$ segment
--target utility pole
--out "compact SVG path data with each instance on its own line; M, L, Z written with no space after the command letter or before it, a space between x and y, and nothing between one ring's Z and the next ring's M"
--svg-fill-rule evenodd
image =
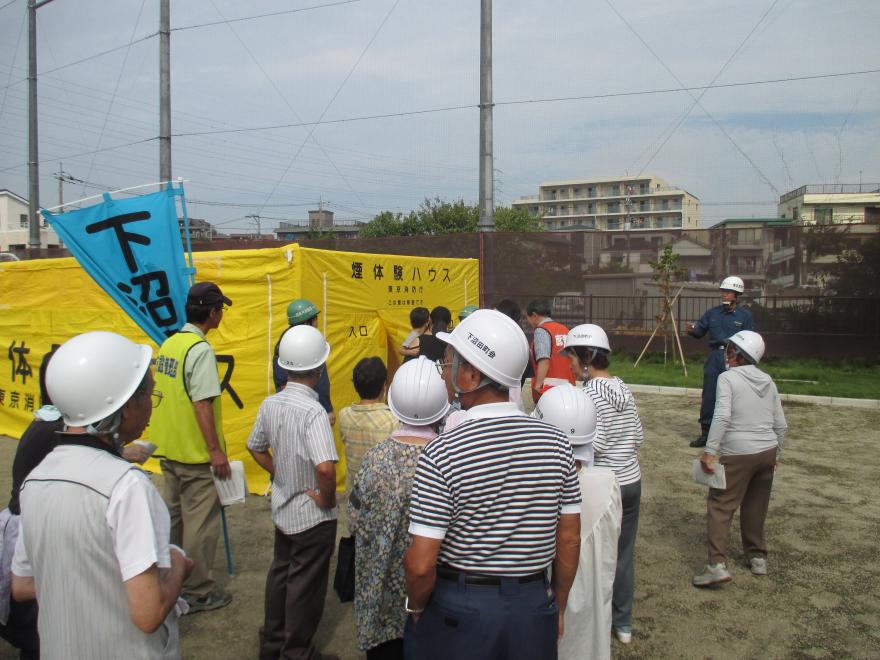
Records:
M164 184L172 180L171 135L171 104L170 81L170 0L160 0L159 53L159 68L160 72L159 93L159 113L160 117L159 136L159 176L164 190Z
M63 213L63 186L66 174L63 170L63 163L59 162L59 169L56 175L55 175L58 181L58 213Z
M261 237L261 216L258 214L252 214L245 217L252 219L256 228L256 237L259 238Z
M481 0L480 78L480 139L479 168L479 214L478 227L481 232L494 231L494 181L493 158L493 111L492 88L492 0Z
M28 139L29 153L28 162L29 184L29 234L28 249L34 251L41 248L39 214L39 159L38 136L37 99L37 53L36 30L36 10L53 0L28 0L27 10L28 14Z

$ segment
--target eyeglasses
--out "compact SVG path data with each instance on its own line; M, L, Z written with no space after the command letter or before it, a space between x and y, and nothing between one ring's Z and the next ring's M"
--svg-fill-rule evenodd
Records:
M435 366L438 372L438 374L442 376L445 368L452 366L452 362L445 362L441 360L437 360L435 363Z
M160 405L162 401L164 396L162 392L154 390L151 396L152 408L156 408Z

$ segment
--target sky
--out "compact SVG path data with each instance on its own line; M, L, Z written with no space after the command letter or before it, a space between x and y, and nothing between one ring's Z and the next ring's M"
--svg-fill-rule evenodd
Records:
M730 218L774 216L779 195L808 183L880 183L880 72L858 73L880 69L880 4L874 0L701 0L543 0L495 0L493 4L493 67L495 206L535 193L541 181L654 174L700 198L702 227ZM362 222L385 210L408 212L427 197L476 203L478 194L480 2L395 0L191 0L171 3L172 176L184 178L189 216L206 219L226 233L253 232L269 233L280 221L299 222L320 204L334 211L337 222ZM65 201L158 181L158 3L154 0L55 0L37 10L41 204L57 206L59 166L68 178L63 191ZM27 198L27 57L26 0L0 0L0 186Z

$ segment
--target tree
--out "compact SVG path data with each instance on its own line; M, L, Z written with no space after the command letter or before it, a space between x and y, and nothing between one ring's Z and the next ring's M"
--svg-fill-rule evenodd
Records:
M433 200L426 198L416 213L420 222L421 229L419 233L437 235L464 232L476 232L478 223L478 212L476 206L466 205L462 199L455 202L442 201L439 197L435 197Z
M438 197L425 199L416 210L404 216L400 213L385 211L375 216L372 220L361 227L359 235L366 238L390 236L437 235L465 232L477 232L479 213L477 205L469 205L460 199L454 202L443 201ZM499 207L494 211L495 229L500 232L530 232L540 230L538 220L521 209L513 209L509 207Z
M876 235L856 247L843 250L837 257L837 263L828 269L829 281L828 285L835 295L842 297L871 298L880 298L880 235Z
M525 232L538 231L540 228L538 219L532 216L526 211L522 209L514 209L510 207L499 207L494 210L494 217L495 229L500 232Z
M389 236L407 236L422 234L420 221L414 213L404 216L400 213L394 213L390 211L385 211L375 216L371 221L360 228L359 235L365 238L371 238Z

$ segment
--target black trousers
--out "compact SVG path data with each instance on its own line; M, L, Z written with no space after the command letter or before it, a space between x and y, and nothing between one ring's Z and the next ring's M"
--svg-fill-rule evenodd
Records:
M39 640L37 628L38 608L36 601L17 602L10 598L10 611L8 620L6 625L0 625L0 636L14 646L20 650L20 660L36 660L40 657L39 650Z
M264 625L260 632L260 660L312 660L321 657L312 641L322 616L328 583L330 559L334 550L337 522L333 520L321 523L301 533L286 535L276 528L273 560L268 572L266 581Z

